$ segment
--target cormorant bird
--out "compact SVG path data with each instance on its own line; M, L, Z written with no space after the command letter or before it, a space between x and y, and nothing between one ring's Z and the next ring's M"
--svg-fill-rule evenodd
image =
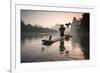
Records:
M69 29L69 25L71 25L71 23L67 23L65 24Z

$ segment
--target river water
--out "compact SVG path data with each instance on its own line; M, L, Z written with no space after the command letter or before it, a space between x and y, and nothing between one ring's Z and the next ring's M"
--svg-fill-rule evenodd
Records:
M21 39L21 63L36 62L41 62L56 61L65 61L80 60L84 60L85 58L84 59L84 54L80 45L78 42L73 42L73 37L66 41L67 40L61 40L54 43L50 45L43 45L42 42L43 39L48 39L49 37L48 35L42 36L40 34L36 34L32 33L31 34L27 33L23 33L25 34L22 34ZM52 34L52 39L55 39L60 37L58 33L53 34L55 33Z

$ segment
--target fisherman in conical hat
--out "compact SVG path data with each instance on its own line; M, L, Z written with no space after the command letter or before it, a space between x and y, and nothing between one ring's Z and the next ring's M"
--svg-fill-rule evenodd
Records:
M64 37L64 34L65 28L63 24L61 24L59 29L60 33L60 36L63 37Z

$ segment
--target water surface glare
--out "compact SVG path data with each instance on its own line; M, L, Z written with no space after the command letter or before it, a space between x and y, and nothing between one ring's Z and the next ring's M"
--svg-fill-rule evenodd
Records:
M22 38L21 41L21 61L22 63L31 62L40 62L55 61L65 61L78 60L82 60L86 59L84 57L84 53L83 55L82 49L79 43L75 43L72 41L72 37L69 41L63 40L61 40L56 42L52 44L47 46L42 44L42 40L45 38L48 39L48 36L42 36L34 34L33 35L25 34L24 34L20 37ZM53 34L53 38L52 39L60 38L58 36L60 35L56 34Z

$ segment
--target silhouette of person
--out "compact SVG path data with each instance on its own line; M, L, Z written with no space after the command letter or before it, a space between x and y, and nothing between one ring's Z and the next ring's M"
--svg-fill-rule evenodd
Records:
M64 42L64 41L65 40L60 40L60 43L59 50L62 55L65 49Z
M60 25L59 32L60 30L60 36L63 37L64 35L65 28L64 25Z

